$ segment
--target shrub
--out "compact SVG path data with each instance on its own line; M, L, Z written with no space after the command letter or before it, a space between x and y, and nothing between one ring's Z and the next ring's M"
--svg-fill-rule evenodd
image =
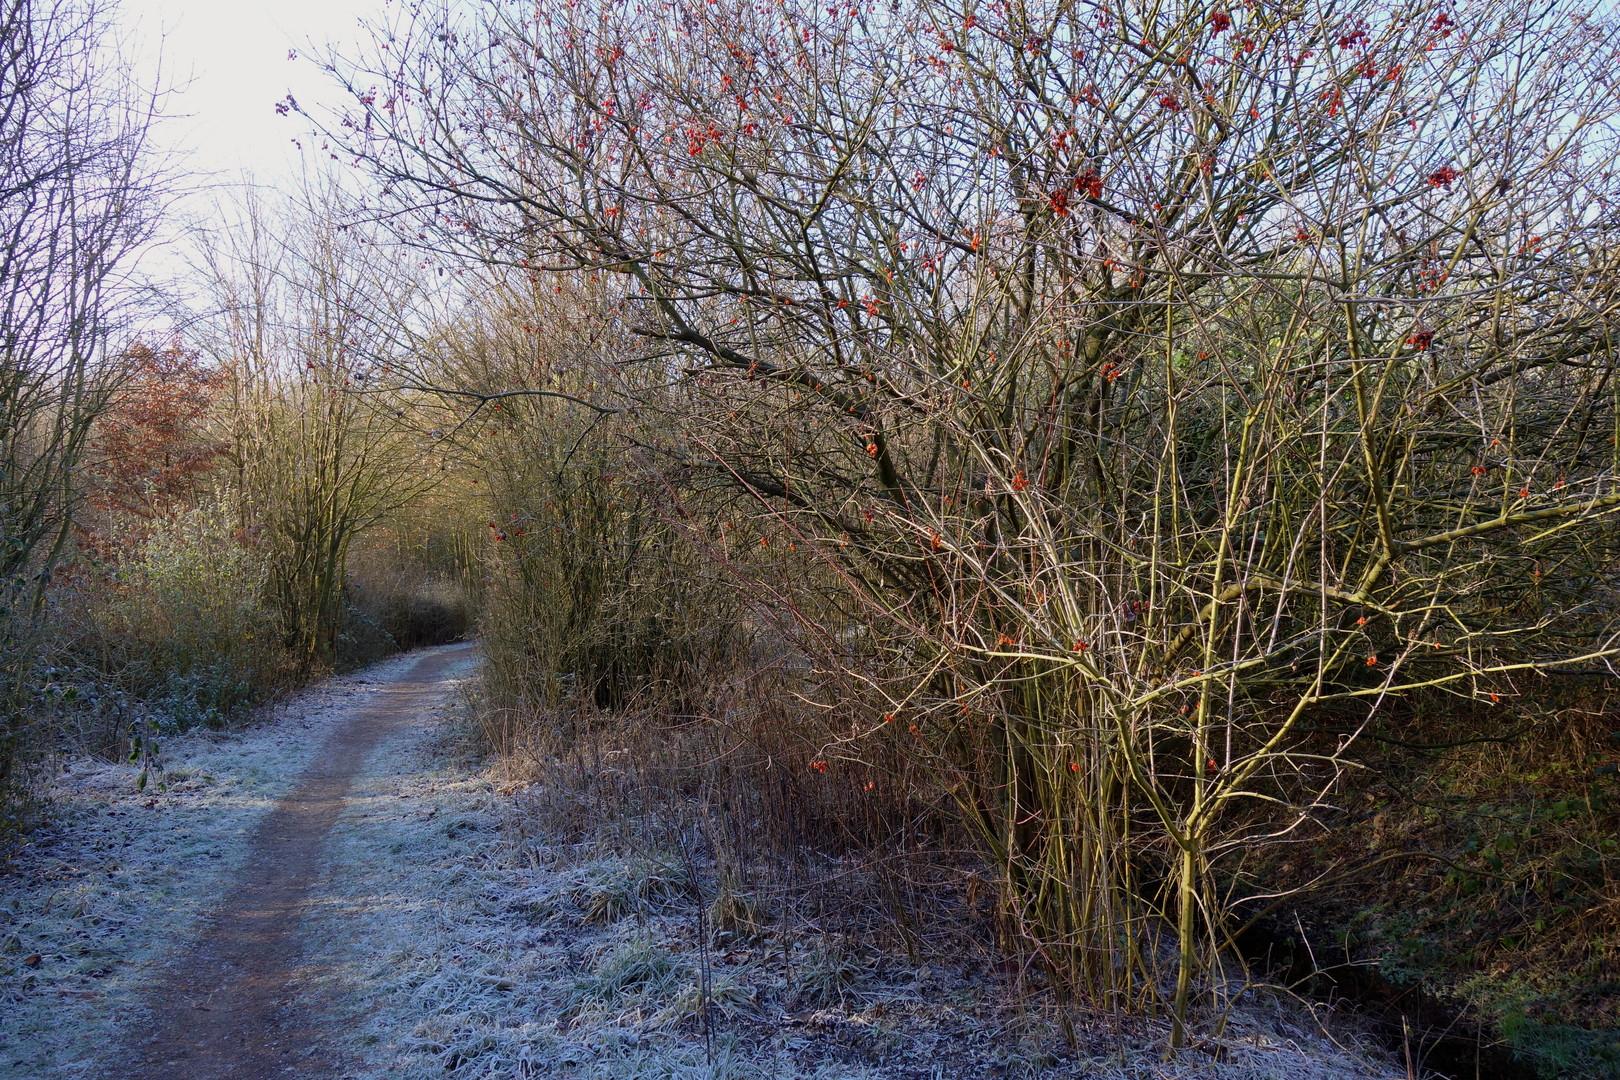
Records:
M467 424L503 392L496 473L540 433L532 488L490 523L538 532L496 563L518 587L509 638L533 637L508 685L574 677L596 692L708 597L690 587L717 565L801 627L782 661L832 676L803 690L848 725L835 751L853 764L907 760L942 784L996 869L1015 939L1067 989L1109 1005L1170 1005L1179 1046L1194 993L1221 990L1235 904L1276 899L1248 870L1250 852L1317 828L1357 740L1398 703L1449 697L1496 706L1548 673L1600 677L1615 655L1612 515L1618 511L1613 335L1620 284L1612 206L1620 101L1610 79L1616 28L1568 4L1251 7L1212 22L1203 5L1051 3L994 7L955 3L876 23L798 3L771 10L681 2L675 19L638 10L559 14L556 26L490 18L492 46L382 56L348 85L386 81L419 108L349 125L348 147L404 198L430 193L435 219L415 218L421 241L480 254L515 295L578 300L490 351L544 362L486 367L461 385ZM1326 753L1303 735L1325 727L1335 735ZM464 139L463 115L495 118Z
M172 727L219 726L268 689L286 679L288 657L281 644L275 614L265 601L268 573L265 557L243 539L224 495L152 522L149 533L134 543L129 556L73 587L70 608L101 672L131 694L154 705Z

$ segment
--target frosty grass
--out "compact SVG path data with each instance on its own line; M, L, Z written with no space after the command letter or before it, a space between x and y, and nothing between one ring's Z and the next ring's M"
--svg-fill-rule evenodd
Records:
M508 828L514 811L491 770L456 750L467 745L463 708L454 703L389 737L361 771L329 842L305 927L308 953L324 956L321 973L301 989L302 1007L330 1017L345 1078L758 1078L1154 1077L1315 1080L1391 1077L1398 1072L1380 1053L1340 1051L1282 1007L1258 1005L1232 1018L1220 1062L1196 1051L1162 1061L1163 1032L1151 1025L1081 1040L1079 1051L1066 1050L1047 1022L1008 1009L965 973L847 954L824 942L795 942L785 968L779 943L732 943L711 952L710 1040L700 1034L696 936L678 865L549 851ZM134 768L77 760L55 783L57 822L0 881L0 1077L98 1078L98 1052L143 1030L140 990L193 935L244 859L246 837L375 680L415 658L406 656L299 696L268 722L236 736L175 738L165 749L167 790L136 792Z

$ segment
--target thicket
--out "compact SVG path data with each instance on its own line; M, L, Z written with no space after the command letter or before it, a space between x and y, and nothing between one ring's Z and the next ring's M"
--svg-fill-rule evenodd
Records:
M73 534L41 620L58 638L50 654L53 681L98 697L117 694L122 721L111 721L97 749L116 752L145 727L220 726L243 715L254 702L325 672L363 663L399 649L457 640L470 625L466 563L460 518L426 519L413 506L438 483L397 395L373 393L368 385L377 335L359 301L378 287L365 244L343 240L330 212L289 200L271 209L250 198L239 219L203 250L213 283L208 309L184 337L159 350L138 342L107 362L109 390L70 479Z
M102 6L91 0L39 4L16 0L0 7L0 298L0 715L0 833L12 832L29 743L35 734L38 698L39 612L72 530L68 494L75 466L110 391L110 378L99 362L117 327L129 256L150 237L158 201L147 146L156 102L137 87L109 75L108 24Z
M465 561L442 557L462 530L456 518L425 522L405 510L435 485L400 395L371 389L388 343L375 321L398 316L372 298L410 302L409 275L386 274L366 237L341 230L319 189L226 208L195 250L203 297L189 309L181 282L155 283L139 274L135 257L155 238L171 177L149 140L166 98L122 74L111 7L93 0L15 0L0 6L0 715L0 853L25 827L37 768L55 751L150 755L152 732L238 719L252 703L304 679L403 647L453 640L469 625Z
M382 279L378 260L361 236L347 236L318 192L305 200L249 195L232 222L204 242L201 259L211 278L207 307L182 340L159 352L136 344L114 365L119 381L97 420L80 469L77 553L63 597L64 618L79 637L68 653L156 712L161 726L220 725L262 697L324 672L361 663L398 649L456 640L469 625L465 564L443 545L460 532L456 518L431 522L411 510L438 482L397 394L372 390L379 340L377 295L408 303L405 282Z
M1481 973L1519 957L1619 986L1612 711L1620 412L1615 375L1617 26L1568 4L952 3L404 6L367 60L331 59L355 101L327 134L376 184L361 200L322 180L282 202L251 196L198 246L206 297L173 340L141 339L125 270L152 228L157 175L144 147L157 99L110 78L95 4L17 2L0 10L0 640L5 718L0 786L10 807L38 750L63 737L123 754L139 730L225 722L261 696L339 665L464 634L476 609L488 665L484 720L493 746L583 793L554 818L641 823L689 856L700 832L713 862L715 926L748 934L854 853L894 935L915 953L952 902L984 913L1023 977L1102 1008L1168 1013L1179 1046L1264 975L1245 960L1247 932L1282 910L1308 912L1417 979L1432 970L1514 1032L1535 1020L1536 982L1485 988ZM1582 997L1583 1021L1612 1017L1613 990Z
M1005 939L1067 993L1118 1009L1167 1009L1179 1044L1195 997L1215 1027L1226 998L1248 984L1234 935L1302 885L1273 872L1272 854L1317 846L1373 731L1450 709L1557 725L1563 685L1607 686L1613 654L1617 403L1614 375L1616 31L1611 19L1565 4L918 3L411 6L379 33L370 59L331 59L355 102L327 131L377 179L381 213L404 245L479 283L466 322L423 351L400 385L439 396L454 443L488 470L492 556L486 621L499 738L568 745L582 718L662 700L681 702L664 744L713 751L680 784L749 761L746 799L762 814L808 812L876 837L906 834L918 816L948 810L994 872ZM794 709L741 701L762 671ZM1354 859L1317 876L1330 881L1366 867Z

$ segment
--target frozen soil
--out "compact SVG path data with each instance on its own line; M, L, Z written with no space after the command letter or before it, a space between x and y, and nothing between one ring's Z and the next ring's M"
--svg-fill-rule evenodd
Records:
M980 964L916 963L832 935L700 934L687 871L679 858L550 845L524 827L521 794L472 753L466 707L453 692L469 666L446 660L436 674L440 690L421 696L403 719L381 725L319 818L318 853L294 905L272 920L283 962L260 971L260 1034L196 1074L149 1053L174 1047L160 1032L225 1030L206 941L237 914L220 910L277 859L264 825L308 799L310 776L333 778L328 748L379 717L378 703L423 655L413 654L303 695L245 734L172 741L161 791L136 792L133 769L75 761L54 788L58 824L0 882L0 1075L38 1078L278 1075L316 1078L693 1077L867 1078L1070 1077L1374 1078L1406 1074L1378 1050L1325 1040L1305 1016L1268 998L1236 1010L1219 1047L1206 1045L1166 1058L1163 1026L1076 1015L1072 1047L1042 1009L1019 1006Z
M298 847L262 833L293 796L379 698L426 659L473 661L471 649L453 647L401 657L311 688L267 711L258 724L233 733L198 732L165 741L142 790L137 767L87 759L66 761L46 792L50 823L0 877L0 1077L185 1077L165 1059L149 1067L128 1060L156 1037L170 1036L178 1012L215 1024L226 1012L212 999L220 983L196 949L211 936L239 924L245 876L284 881L274 848ZM232 1072L247 1077L251 1055L237 1054ZM282 912L294 932L301 912ZM410 714L394 718L400 726L410 726ZM454 689L448 681L439 691L440 700Z

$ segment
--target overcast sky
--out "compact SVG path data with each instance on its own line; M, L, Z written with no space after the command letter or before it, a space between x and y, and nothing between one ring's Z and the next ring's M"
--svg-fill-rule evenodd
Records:
M154 66L160 50L168 81L185 88L170 101L168 111L178 118L165 123L159 137L164 146L186 154L186 167L230 183L247 170L268 186L295 175L297 158L291 140L302 133L303 120L275 115L274 105L291 91L303 106L337 98L314 65L302 57L311 42L353 42L360 17L383 12L385 0L279 0L274 4L248 0L120 0L123 23L135 34L136 51L143 67ZM288 60L289 50L298 51L300 60Z

